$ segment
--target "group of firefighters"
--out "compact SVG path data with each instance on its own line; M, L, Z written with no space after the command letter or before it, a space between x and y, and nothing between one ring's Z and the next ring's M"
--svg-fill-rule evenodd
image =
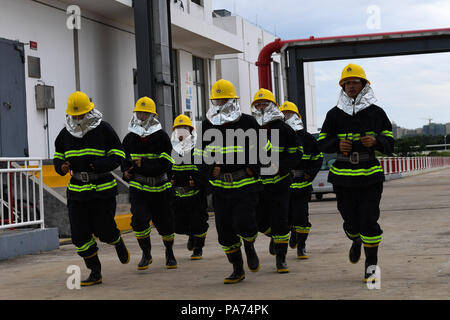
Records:
M174 120L171 137L164 131L158 119L155 102L147 97L140 98L136 103L128 128L129 132L122 141L111 126L106 122L85 93L77 91L68 97L66 124L57 137L55 143L54 168L61 175L72 174L67 189L67 203L73 244L90 271L89 277L80 284L84 286L102 283L101 267L96 239L115 246L120 263L129 263L130 254L115 223L117 183L111 172L120 166L125 181L129 182L129 197L131 205L131 226L143 255L137 266L138 270L147 269L152 262L150 234L153 226L157 229L165 247L166 268L178 268L173 249L175 234L188 234L187 250L192 251L191 260L201 260L208 228L207 194L211 193L218 240L233 268L232 273L224 279L224 283L237 283L245 278L242 245L245 253L248 269L256 273L261 266L254 244L259 232L270 237L269 252L274 255L277 273L289 273L286 261L287 247L296 248L298 259L307 259L306 242L311 226L308 216L308 204L312 190L312 182L322 165L323 153L337 153L337 158L330 170L329 179L334 187L345 233L352 243L348 257L351 263L358 263L363 243L366 258L364 272L365 281L373 280L373 266L377 266L377 252L382 232L378 223L380 202L384 178L383 171L375 155L375 150L391 155L394 143L391 124L383 110L375 104L376 100L363 69L356 64L349 64L343 70L339 84L342 89L337 105L329 111L317 140L305 130L297 106L288 100L279 106L270 90L261 89L256 93L251 105L251 115L242 113L236 91L231 82L221 79L212 86L210 97L211 105L198 133L187 115L178 115ZM251 131L265 132L267 137L263 153L276 160L263 163L259 157L254 161L254 154L261 154L259 142L243 139L210 142L203 138L211 128L225 136L227 131L243 133Z

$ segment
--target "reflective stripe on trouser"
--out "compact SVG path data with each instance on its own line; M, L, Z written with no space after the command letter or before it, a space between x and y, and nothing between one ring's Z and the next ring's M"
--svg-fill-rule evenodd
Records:
M334 186L334 190L336 194L338 209L344 221L343 226L346 236L353 241L359 237L364 244L371 245L377 244L381 242L381 236L383 232L378 223L380 212L379 206L383 188L383 183L378 183L373 185L353 187L348 187Z
M269 235L268 231L270 228L270 234L276 243L277 242L282 243L289 240L289 234L290 230L288 222L289 206L290 193L288 184L286 187L280 188L282 190L270 191L265 190L260 193L260 199L257 210L257 216L258 230L264 234Z
M289 204L289 226L293 227L299 233L309 233L310 228L311 224L309 220L309 200L311 196L311 192L312 188L309 188L301 190L295 190L291 189Z
M241 244L241 239L251 240L255 238L258 232L255 216L256 207L258 200L258 193L243 190L238 192L224 192L216 189L213 193L213 204L215 211L216 228L218 235L218 240L224 251L228 253L239 248Z
M175 197L174 204L174 219L175 233L189 235L197 235L197 236L205 234L205 236L209 227L208 222L209 216L207 210L207 198L205 192L200 192L199 194L188 198L181 198Z
M132 218L131 219L131 225L134 231L142 232L148 229L152 220L153 225L161 236L163 236L168 240L173 239L174 228L172 202L173 200L173 195L170 190L159 193L145 193L145 197L137 196L133 193L131 194L130 198Z
M101 242L110 243L115 241L120 237L120 233L115 222L114 218L116 211L116 198L112 197L105 199L97 199L86 201L75 201L69 199L67 203L68 209L72 241L76 248L79 255L83 257L88 257L98 251L97 243L93 236L98 237Z

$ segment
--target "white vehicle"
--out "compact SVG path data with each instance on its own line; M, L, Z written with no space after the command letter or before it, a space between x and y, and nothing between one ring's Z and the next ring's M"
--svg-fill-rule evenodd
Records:
M329 193L334 193L332 184L327 181L329 170L336 159L336 154L323 154L323 161L322 166L319 171L312 183L313 190L312 192L317 200L321 200L324 194Z
M324 194L329 193L334 193L332 184L327 181L330 168L336 159L337 153L329 154L323 153L323 160L322 165L318 173L312 183L313 192L312 192L317 200L321 200ZM312 134L317 140L319 135L319 134L318 132Z

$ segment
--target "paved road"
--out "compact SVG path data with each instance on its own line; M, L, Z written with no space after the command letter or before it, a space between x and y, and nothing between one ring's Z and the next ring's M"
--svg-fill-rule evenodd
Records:
M175 252L179 267L173 270L165 269L163 244L156 230L152 230L153 262L147 271L135 270L140 257L140 250L132 233L123 234L132 255L130 263L122 266L117 258L113 247L100 243L99 255L103 266L103 284L78 290L69 290L66 285L67 269L70 265L80 265L83 279L87 274L87 270L72 245L63 245L57 250L0 261L0 300L11 299L86 299L116 299L207 300L211 299L254 300L287 300L381 299L450 299L450 168L387 182L384 186L380 224L384 232L380 248L381 288L369 290L363 282L363 259L355 266L348 262L347 254L350 244L342 230L342 220L336 209L336 202L333 196L327 195L322 202L312 201L310 205L312 229L307 245L310 260L297 260L295 251L290 249L287 260L290 270L289 274L276 274L275 258L268 253L268 238L260 234L256 242L262 266L258 273L247 272L245 281L232 285L223 285L223 278L231 273L231 267L217 242L214 217L210 217L210 229L206 243L203 260L191 261L185 246L187 236L176 235Z

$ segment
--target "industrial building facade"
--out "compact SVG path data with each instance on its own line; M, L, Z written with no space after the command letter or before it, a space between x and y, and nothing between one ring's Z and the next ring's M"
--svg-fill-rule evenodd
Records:
M0 0L0 156L24 156L52 158L54 151L53 140L64 126L67 97L78 88L86 92L121 138L125 136L133 107L138 98L137 87L136 41L132 0L39 0ZM173 115L185 114L198 124L203 118L208 109L210 88L215 81L222 78L232 81L240 97L242 111L250 114L250 104L254 95L259 88L256 62L261 48L276 39L274 35L243 19L224 10L212 11L212 0L170 0L172 44L173 90ZM317 128L314 110L314 77L312 64L305 64L305 87L307 94L307 104L308 130L313 131ZM274 93L279 103L284 101L280 57L275 54L272 65Z

